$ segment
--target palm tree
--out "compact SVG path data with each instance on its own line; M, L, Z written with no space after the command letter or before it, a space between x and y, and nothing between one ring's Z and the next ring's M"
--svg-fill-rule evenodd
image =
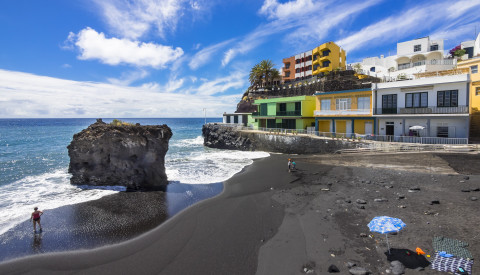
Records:
M280 77L280 72L273 66L275 66L271 60L263 60L252 68L250 72L249 79L252 88L256 88L271 85L274 80L275 79Z

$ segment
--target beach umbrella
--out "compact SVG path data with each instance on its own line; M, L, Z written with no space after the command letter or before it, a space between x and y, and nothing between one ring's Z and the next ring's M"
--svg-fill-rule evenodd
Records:
M369 228L371 232L375 232L383 234L387 235L386 236L387 247L390 254L390 249L388 241L388 234L390 233L397 232L404 228L406 225L401 219L385 216L377 216L372 219L368 225Z

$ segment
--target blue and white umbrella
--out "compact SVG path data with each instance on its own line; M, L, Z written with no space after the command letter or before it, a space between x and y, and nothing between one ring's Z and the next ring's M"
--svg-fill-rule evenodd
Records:
M407 225L400 219L386 216L379 216L374 218L373 218L368 225L369 229L373 232L377 232L382 234L386 234L386 238L388 250L390 253L390 250L388 240L388 236L387 234L400 231L402 229Z

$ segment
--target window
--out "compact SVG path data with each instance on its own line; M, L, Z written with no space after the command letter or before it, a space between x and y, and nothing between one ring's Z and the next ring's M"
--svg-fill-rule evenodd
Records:
M475 94L477 96L479 96L480 94L480 87L476 87Z
M430 47L430 51L437 51L438 49L438 44L434 44L436 45L431 45Z
M295 111L301 111L301 102L295 102Z
M445 91L438 91L437 94L437 106L440 107L457 107L458 105L458 90L449 90Z
M330 50L326 50L322 52L322 55L325 56L329 56L330 52Z
M422 51L421 50L421 45L414 45L414 52Z
M260 103L260 115L262 116L266 116L268 113L268 108L266 103L262 103L261 105Z
M341 99L336 99L336 110L347 110L351 109L351 98L339 98Z
M231 122L230 117L231 116L226 116L226 123L230 123Z
M370 72L375 72L375 67L371 67L370 70Z
M286 103L280 103L279 106L279 111L282 112L286 112Z
M299 69L298 67L296 70L296 73L300 73L301 71L300 67Z
M288 63L285 65L285 69L289 69L290 67L290 63Z
M234 120L234 123L237 124L238 124L238 116L234 115L236 116L233 116Z
M318 59L319 55L314 55L313 58L314 61Z
M285 73L285 77L290 77L290 71L286 72Z
M330 63L330 61L326 60L328 61L324 61L322 64L323 67L329 67Z
M300 64L301 62L301 60L300 59L296 59L296 64Z
M428 105L428 92L423 92L419 93L408 93L406 94L405 103L405 107L408 108L412 108L427 107Z
M397 95L395 94L391 94L389 95L382 95L382 114L396 114L397 112Z
M441 137L448 138L448 126L437 126L437 137Z
M314 71L318 69L319 65L317 64L313 66L313 69Z
M325 100L321 100L321 110L330 110L331 103L330 99L323 99Z
M473 74L478 73L478 65L475 65L470 67L472 75Z
M366 110L370 109L370 97L359 97L358 100L357 109L362 110Z

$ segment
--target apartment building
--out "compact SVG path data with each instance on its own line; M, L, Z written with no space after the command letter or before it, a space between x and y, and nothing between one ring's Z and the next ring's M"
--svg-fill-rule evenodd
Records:
M352 90L316 93L316 108L314 112L316 131L327 133L335 133L342 136L350 137L354 134L369 135L374 133L376 127L375 120L372 116L372 93L371 89L357 89Z
M373 94L373 115L378 126L377 134L395 137L410 136L456 138L468 138L469 130L469 110L470 102L469 95L470 75L459 70L460 74L426 77L412 80L378 83L372 84Z
M288 58L283 59L282 78L283 82L289 83L287 82L302 80L311 78L313 76L332 71L338 68L344 70L346 67L346 52L333 42L327 42L313 49Z
M428 36L425 37L399 43L397 43L397 51L396 55L375 57L366 58L359 63L349 65L356 68L356 64L359 64L363 73L365 74L388 79L386 80L407 79L412 79L414 74L418 73L448 70L456 67L456 59L444 57L444 44L442 39L438 40L431 40Z

